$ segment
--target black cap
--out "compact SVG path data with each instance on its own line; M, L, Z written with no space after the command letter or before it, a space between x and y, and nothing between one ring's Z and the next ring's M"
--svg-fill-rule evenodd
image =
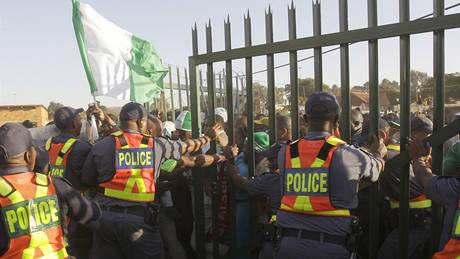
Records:
M49 155L47 151L42 147L35 146L35 148L37 152L37 156L36 156L34 172L44 173L42 172L49 163Z
M120 115L120 120L123 121L138 120L144 118L145 118L149 115L143 105L133 102L131 102L126 104L121 108Z
M322 114L339 114L340 112L340 107L338 102L335 96L329 93L325 92L315 92L309 96L305 106L305 113L309 115L317 115L315 114L317 113L313 114L313 108L316 106L322 106L325 108L325 112Z
M433 124L431 120L427 117L423 115L417 115L411 119L411 131L414 132L423 132L427 134L429 134L433 133Z
M55 111L54 116L54 121L57 128L62 129L68 128L69 126L73 124L75 117L80 113L84 111L85 110L81 108L75 109L71 107L62 107Z
M33 146L32 136L28 130L23 126L19 124L11 123L7 123L0 127L0 163L5 163L8 159L24 152L29 148Z
M370 127L369 118L368 116L364 119L362 131L358 142L361 144L367 142L369 139L370 131ZM390 124L385 120L381 118L379 118L379 129L385 129L385 128L390 126Z

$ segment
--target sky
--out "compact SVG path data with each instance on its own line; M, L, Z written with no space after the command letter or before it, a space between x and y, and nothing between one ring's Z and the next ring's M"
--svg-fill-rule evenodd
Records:
M43 1L3 0L0 4L0 105L41 104L47 105L50 101L57 101L70 106L86 107L92 100L76 42L71 18L72 8L71 0L47 0ZM119 26L152 43L165 63L183 69L188 66L188 58L191 54L191 26L196 22L199 35L199 53L205 53L205 24L210 20L213 27L213 50L220 50L224 49L224 35L223 30L224 20L228 15L232 23L232 47L242 47L244 43L243 20L244 14L249 10L252 20L253 44L263 44L265 40L264 13L270 4L273 11L275 41L287 40L288 36L287 9L290 0L170 0L166 1L152 0L81 0L92 6L98 13ZM391 80L399 81L399 38L379 40L379 79L387 78ZM432 32L411 36L411 68L433 75ZM350 75L351 85L361 85L368 80L368 65L367 42L350 45ZM446 31L446 60L445 69L447 73L460 71L459 56L460 28ZM294 0L297 13L297 38L312 36L312 0ZM338 14L338 0L322 0L322 34L337 32L339 27ZM349 30L367 27L367 0L349 0ZM323 55L323 79L325 83L340 85L339 51ZM378 0L378 25L398 23L398 0ZM432 12L433 0L411 0L411 20ZM313 60L299 62L299 74L300 78L313 77ZM289 82L289 66L276 70L275 77L276 85L280 87ZM255 57L253 71L263 70L266 66L266 57ZM124 103L107 97L97 97L108 107ZM288 63L288 53L275 55L275 65ZM238 60L233 62L234 70L244 73L244 61ZM254 81L264 84L266 80L266 73L254 74ZM312 55L312 50L298 52L299 59ZM446 7L460 2L460 0L445 0ZM445 12L447 14L460 13L460 6ZM223 64L219 63L214 66L215 72L223 69Z

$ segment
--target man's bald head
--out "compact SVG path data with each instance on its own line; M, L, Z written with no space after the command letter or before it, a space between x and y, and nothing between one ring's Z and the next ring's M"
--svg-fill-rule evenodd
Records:
M292 136L291 131L292 133L291 126L291 118L285 115L278 115L277 118L277 141L280 142L285 142L291 140Z
M160 119L152 115L149 115L148 117L148 121L147 125L149 133L154 137L158 137L162 136L163 129L163 125Z

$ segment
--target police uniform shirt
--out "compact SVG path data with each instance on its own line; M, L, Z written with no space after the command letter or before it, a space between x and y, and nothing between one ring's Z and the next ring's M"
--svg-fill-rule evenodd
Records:
M373 182L377 181L380 173L379 169L380 161L369 154L352 145L342 144L334 153L329 169L328 184L330 197L332 204L338 208L356 208L358 204L358 184L361 179L366 178ZM287 212L279 210L277 216L277 224L283 227L288 228L302 229L330 234L343 236L351 232L351 217L332 217L312 216L304 214ZM328 132L308 132L304 138L308 140L323 139L331 134ZM280 169L280 175L283 174L286 145L280 151L278 158L278 162ZM280 180L281 186L282 189L284 182L281 176Z
M443 206L444 210L444 217L443 226L440 243L440 250L443 248L450 238L451 235L452 225L457 208L460 192L460 179L455 177L444 177L434 176L429 182L425 190L425 194L431 199L435 202Z
M101 183L109 181L112 179L115 173L115 140L113 136L108 136L96 143L90 152L83 167L82 180L83 184L89 187L96 186ZM178 142L169 140L165 138L154 138L154 162L155 178L157 179L160 171L160 167L163 162L168 159L180 159L182 152L182 145ZM107 206L125 206L125 207L141 205L146 205L143 203L132 202L109 198L98 193L95 198L95 199L99 204Z
M68 181L59 177L53 177L53 183L55 187L58 198L59 208L60 222L63 223L67 222L67 216L71 215L72 221L83 224L87 223L94 222L100 217L101 213L97 204L90 201L85 198L68 183ZM9 238L6 233L8 233L3 216L3 213L0 213L0 255L4 254L8 248ZM24 167L12 167L10 168L0 170L0 175L5 175L21 173L30 171Z
M280 176L275 173L269 172L253 178L251 178L244 182L244 187L251 196L261 195L262 194L268 196L270 202L270 206L271 212L276 213L280 206L281 194L279 186L280 186Z
M400 189L399 185L400 181L400 169L399 169L381 174L380 179L380 189L382 193L390 198L399 200L400 195ZM415 177L412 166L410 166L409 171L410 175L409 176L409 190L411 199L423 194L423 188L415 181ZM385 158L386 162L400 153L394 150L388 150L387 156Z
M82 169L85 162L86 158L89 153L91 149L91 145L87 142L81 140L77 140L72 147L67 159L67 163L64 176L72 185L75 189L79 190L83 190L84 186L82 185L80 177L82 173ZM60 143L64 143L70 138L77 138L77 136L71 134L61 133L60 135L53 137L53 143L57 144Z

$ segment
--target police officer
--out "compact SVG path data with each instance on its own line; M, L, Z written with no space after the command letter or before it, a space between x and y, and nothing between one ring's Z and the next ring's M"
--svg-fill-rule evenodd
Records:
M97 142L89 154L84 166L82 177L82 182L88 186L98 186L98 192L94 200L98 202L103 210L100 229L94 234L93 242L92 258L162 258L162 244L157 222L158 218L158 205L156 195L156 181L163 161L170 158L178 159L187 152L195 152L215 137L220 128L214 126L207 131L206 136L193 140L186 141L182 144L170 141L165 138L155 138L142 134L146 132L147 118L147 112L141 104L131 102L123 106L120 112L120 130Z
M282 196L280 207L277 214L277 223L279 227L275 243L275 258L349 258L351 253L355 252L357 237L360 231L355 217L350 215L350 210L357 206L357 193L359 180L366 178L376 182L384 164L382 157L387 153L383 142L374 137L369 150L365 151L348 145L343 141L332 135L338 126L340 110L338 102L333 95L323 92L316 92L309 97L306 105L304 118L308 126L308 131L304 137L287 145L281 149L279 158L280 176Z
M431 204L431 200L424 195L422 186L416 182L412 167L410 167L409 184L410 202L409 200L410 216L409 241L409 258L418 258L423 257L428 247L431 230L430 212ZM391 231L380 248L378 254L379 258L399 258L399 229L397 225L399 218L400 176L400 169L388 172L381 175L380 180L381 191L384 196L389 198L390 208L390 217L386 217L390 222ZM411 134L416 140L421 141L433 132L433 126L432 121L423 116L414 116L411 121ZM380 127L382 136L387 145L388 153L384 160L389 160L400 153L400 143L389 143L389 130L390 126L383 120L381 120Z
M84 198L76 191L70 185L65 179L51 177L44 174L32 172L37 154L32 144L32 138L28 130L21 125L8 123L0 127L0 229L0 258L67 258L64 239L64 230L67 216L71 217L72 221L76 221L82 224L95 225L100 215L100 210L97 205Z
M438 252L432 257L435 259L445 259L458 258L460 255L460 223L459 219L460 209L460 179L456 177L446 176L438 176L433 174L425 157L429 153L421 141L410 141L408 150L410 155L413 159L412 164L415 176L415 180L423 187L424 194L433 201L443 206L444 210L444 219L439 248L440 252Z
M70 182L75 189L79 190L83 190L80 178L82 168L88 154L91 149L91 145L87 142L78 139L82 128L82 125L80 113L84 111L82 108L76 109L69 107L62 107L54 112L54 122L56 126L60 131L60 134L49 139L46 143L45 148L48 152L49 156L49 174L53 176L64 177ZM92 233L84 227L72 223L69 229L69 243L70 247L69 251L71 255L80 259L89 258L89 251L91 247L91 239Z

